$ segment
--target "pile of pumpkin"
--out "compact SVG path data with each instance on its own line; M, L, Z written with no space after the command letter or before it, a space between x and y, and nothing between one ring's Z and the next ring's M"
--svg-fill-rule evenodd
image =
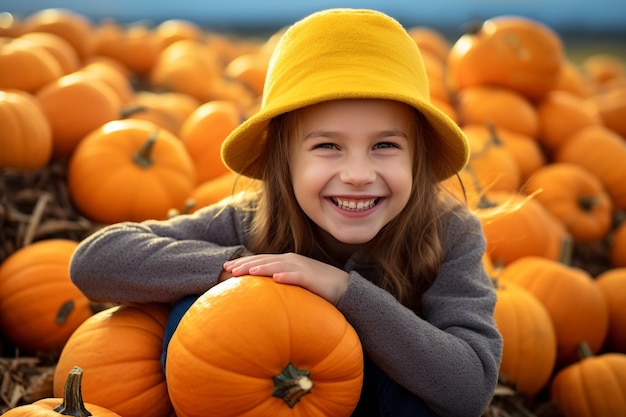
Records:
M498 291L496 319L505 340L500 386L489 414L514 396L527 417L547 402L554 405L552 416L601 416L626 414L626 155L626 64L615 56L597 53L576 64L568 58L559 35L539 22L515 16L495 17L450 42L433 28L422 26L408 29L422 51L434 102L460 125L469 139L471 154L468 166L461 173L465 195L455 177L444 185L467 202L483 222L488 249L483 261ZM3 173L35 172L59 163L66 169L68 195L76 211L95 225L169 217L218 201L232 192L236 179L218 159L222 138L258 107L269 57L280 31L267 38L244 38L211 32L185 20L168 20L156 25L122 25L109 20L95 24L83 15L64 9L46 9L19 20L0 13L0 168ZM97 415L143 416L204 415L195 390L213 387L226 409L238 416L241 392L226 393L220 384L241 384L237 369L221 381L189 380L195 369L208 369L190 352L180 354L193 365L181 376L184 386L175 402L167 386L160 362L167 307L160 305L102 306L99 312L68 279L67 267L77 239L42 238L17 249L0 263L0 328L3 337L25 352L58 354L51 396L62 398L66 380L75 400L83 371L82 393L87 402L111 410ZM323 392L324 382L316 382L323 393L284 408L283 416L308 403L350 404L358 399L359 355L353 333L332 308L320 307L338 327L337 340L349 346L323 361L350 384ZM225 367L233 353L256 371L260 362L271 362L252 342L220 355L212 350L213 368ZM601 261L589 268L577 263L576 248L595 248ZM274 337L285 344L296 330L283 327ZM264 390L248 393L252 404L266 404ZM306 342L301 349L329 356L331 351ZM17 416L31 404L13 408L6 415ZM328 409L328 415L348 415L346 409ZM176 348L184 353L194 343ZM6 221L7 210L1 210L0 220ZM237 185L253 186L253 182L239 181ZM240 313L231 308L233 321ZM314 318L298 316L304 323Z

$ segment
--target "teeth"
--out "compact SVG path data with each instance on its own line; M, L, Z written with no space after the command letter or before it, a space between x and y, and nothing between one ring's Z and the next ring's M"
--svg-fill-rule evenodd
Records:
M339 198L332 198L332 200L336 205L342 209L350 211L362 211L370 209L375 206L378 199L376 198L365 200L343 200Z

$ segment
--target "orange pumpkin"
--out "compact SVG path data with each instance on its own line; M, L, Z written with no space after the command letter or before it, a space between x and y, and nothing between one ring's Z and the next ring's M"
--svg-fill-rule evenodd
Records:
M69 275L69 262L78 242L64 239L50 239L33 243L14 252L0 265L0 329L15 345L31 352L55 352L61 349L75 329L93 314L89 301L71 281Z
M256 97L262 96L268 65L268 61L265 56L259 53L248 53L240 55L228 62L224 69L224 75L229 78L240 82L251 90Z
M62 415L69 415L77 417L120 417L119 415L103 407L89 403L85 404L82 397L82 378L83 372L80 367L74 367L69 373L66 380L62 397L58 398L47 398L36 401L34 403L16 407L3 414L2 417L58 417Z
M51 159L53 142L51 128L46 118L34 97L27 93L16 90L12 91L0 91L0 149L0 168L12 168L28 170L35 170L45 167Z
M209 290L194 303L182 319L169 343L166 370L170 398L179 417L264 415L271 416L350 416L359 399L363 375L363 354L359 338L354 330L338 310L328 302L301 287L275 283L271 278L247 276L227 280Z
M34 93L45 85L57 79L64 74L61 66L55 57L44 47L34 42L24 39L20 39L0 38L0 89L16 89L31 93Z
M609 89L609 90L591 95L587 100L596 108L601 119L605 126L611 129L624 138L626 138L626 84L621 86Z
M496 130L485 126L468 125L463 127L463 129L469 143L470 155L467 167L476 177L477 181L481 184L483 190L494 191L501 191L514 192L518 190L521 184L521 173L516 161L511 153L504 145L500 139Z
M611 197L614 207L621 209L626 209L626 188L623 183L626 176L626 140L610 129L602 125L594 125L582 129L572 135L558 150L555 156L555 162L567 162L577 164L584 168L593 174L600 180Z
M197 108L186 118L181 127L179 136L192 159L197 173L197 182L201 183L215 178L227 172L228 168L223 163L220 154L221 144L228 134L242 122L242 115L238 108L233 102L225 100L212 100L201 105Z
M208 205L214 204L243 190L248 189L253 189L261 184L257 181L240 175L232 171L229 171L210 180L204 182L196 186L189 197L193 205L190 212L194 212Z
M601 290L594 279L584 270L572 267L560 262L535 256L528 256L517 260L506 266L501 272L499 279L505 283L511 281L526 289L536 297L546 308L550 316L556 332L557 346L557 366L559 367L573 363L577 360L577 348L581 342L587 342L593 354L599 352L606 338L609 320L607 303Z
M92 220L101 223L114 223L122 221L140 221L148 219L165 219L169 209L182 209L195 183L195 171L191 160L181 141L174 135L150 122L142 120L125 119L109 122L96 129L81 141L70 160L68 168L68 186L71 198L79 211Z
M526 182L523 186L523 190L526 194L531 195L545 207L552 215L561 220L575 240L582 241L600 241L607 235L612 225L613 205L610 197L599 180L590 172L578 165L570 163L560 163L556 162L545 166L537 170Z
M428 52L444 63L446 62L448 55L452 46L451 42L443 34L443 33L429 26L414 26L407 29L408 33L418 46L421 52Z
M182 126L185 121L201 104L199 100L187 94L174 92L137 91L132 98L124 107L123 112L125 118L141 119L150 121L169 131L175 135L179 135Z
M66 40L76 51L80 60L83 60L93 54L94 50L92 31L92 23L85 15L65 8L47 8L35 12L28 16L24 21L24 32L42 32L54 34Z
M553 216L537 201L520 193L498 192L493 191L487 193L484 199L480 200L475 211L481 221L487 242L487 252L495 264L507 265L516 260L528 256L537 256L553 260L559 259L563 243L569 237L563 224Z
M493 144L507 151L508 156L503 156L507 161L511 156L519 172L519 183L520 185L536 170L546 164L547 158L541 146L533 137L518 133L502 127L495 129L485 124L468 124L463 126L463 130L469 137L478 138L485 141L492 141ZM494 169L491 175L497 174L496 167L503 164L503 160L493 164ZM516 191L520 188L511 187L508 190Z
M492 86L475 86L465 88L457 93L455 103L461 126L474 124L481 125L491 124L498 130L503 129L525 135L532 138L536 137L539 131L539 119L533 105L525 96L511 89Z
M96 27L93 34L95 45L95 53L101 56L111 58L120 63L126 68L135 73L143 76L147 76L154 66L162 49L159 43L159 41L152 28L140 23L123 26L111 20L105 20Z
M493 85L512 89L532 99L539 99L549 92L557 82L564 57L564 48L560 38L552 29L533 19L512 15L494 17L486 20L473 31L461 35L452 46L447 58L447 75L449 87L458 92L467 87L479 85Z
M580 97L589 97L594 91L594 87L591 82L578 65L568 58L566 58L563 63L560 76L556 84L552 89L556 91L562 91L570 93Z
M155 26L154 33L156 38L161 49L165 48L176 41L181 40L186 40L201 41L204 36L203 28L190 20L182 19L166 19Z
M188 94L203 102L213 100L216 79L221 78L222 70L215 56L215 52L202 42L188 39L183 39L174 42L161 51L149 75L149 83L152 88Z
M599 88L617 78L626 76L626 64L616 56L605 52L596 52L584 58L581 64L582 69L589 79Z
M601 417L626 415L626 355L617 353L605 353L594 357L589 350L583 347L582 358L577 362L559 371L554 378L551 386L550 395L551 400L556 404L560 413L565 417Z
M103 61L94 61L84 65L80 69L80 71L84 71L90 74L94 74L112 88L112 89L118 96L121 103L126 103L130 101L135 93L130 79L126 74L115 67Z
M52 33L40 32L31 32L21 35L20 39L32 41L40 45L53 55L61 67L63 76L64 75L77 70L81 64L80 59L75 49L63 38Z
M494 313L494 317L503 338L503 351L500 371L517 391L530 398L536 395L550 380L556 361L557 344L555 330L550 317L545 307L537 298L524 288L512 282L505 282L501 280L495 280L497 299Z
M564 91L552 91L536 104L536 110L539 121L539 133L537 138L549 153L555 153L561 145L568 141L571 136L582 129L589 126L597 126L603 124L596 111L592 106L588 105L584 98Z
M68 158L85 135L104 124L119 117L121 105L120 99L112 87L95 75L82 71L68 74L57 79L39 90L35 96L52 129L53 137L53 158L62 159Z
M82 390L85 401L102 406L125 417L149 416L154 417L166 417L170 415L172 408L168 395L166 383L161 364L161 357L163 346L163 336L169 310L167 306L160 304L117 305L96 313L78 327L67 342L61 353L54 372L53 390L56 397L63 394L65 376L75 366L79 366L85 371Z
M614 268L605 271L596 276L597 283L606 298L609 310L609 325L608 332L605 344L605 351L617 352L626 354L626 324L626 267Z

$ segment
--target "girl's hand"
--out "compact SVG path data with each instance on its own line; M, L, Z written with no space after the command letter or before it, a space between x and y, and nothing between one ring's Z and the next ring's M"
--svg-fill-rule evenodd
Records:
M335 305L346 291L350 277L348 273L340 269L319 261L300 255L292 253L284 254L262 254L247 256L228 261L224 265L224 270L235 276L252 275L272 277L276 282L280 283L300 286L320 296Z

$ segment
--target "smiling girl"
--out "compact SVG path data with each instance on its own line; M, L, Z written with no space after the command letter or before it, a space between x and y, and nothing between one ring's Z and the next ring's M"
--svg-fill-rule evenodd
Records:
M276 46L267 76L261 109L230 134L222 145L222 158L231 171L260 180L263 188L170 220L118 224L105 227L81 243L72 260L71 277L89 298L118 302L166 302L174 304L166 330L164 352L180 318L200 294L231 276L260 275L286 285L299 285L333 303L357 331L366 357L363 391L353 416L480 416L489 403L498 378L502 341L493 317L496 293L481 264L486 243L479 222L465 205L442 191L441 182L460 171L468 160L468 143L458 126L430 102L427 78L418 47L398 22L373 10L332 9L312 14L291 26Z

